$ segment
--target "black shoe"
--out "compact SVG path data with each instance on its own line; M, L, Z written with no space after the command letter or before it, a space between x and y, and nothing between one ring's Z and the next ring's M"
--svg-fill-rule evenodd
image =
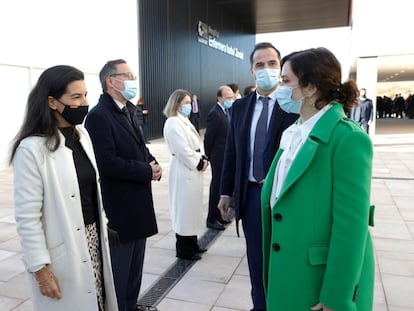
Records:
M227 225L231 223L233 221L231 220L223 220L219 222L223 224L223 225Z
M203 248L198 248L196 251L196 253L203 253L207 251L207 249Z
M225 230L225 226L218 221L213 222L215 223L207 222L207 227L215 230Z
M177 256L178 258L188 260L196 261L201 259L202 257L199 255L196 254L190 257Z

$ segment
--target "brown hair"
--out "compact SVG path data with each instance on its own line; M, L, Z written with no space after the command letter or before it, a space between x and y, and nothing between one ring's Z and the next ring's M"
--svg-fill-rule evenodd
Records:
M315 107L319 109L333 101L341 103L346 108L351 108L357 104L359 92L355 81L351 80L341 83L341 66L339 62L332 52L325 48L321 47L319 48L313 48L292 53L284 57L281 62L282 67L288 60L294 74L298 77L300 86L305 87L311 84L317 87L319 92L319 96L315 102Z

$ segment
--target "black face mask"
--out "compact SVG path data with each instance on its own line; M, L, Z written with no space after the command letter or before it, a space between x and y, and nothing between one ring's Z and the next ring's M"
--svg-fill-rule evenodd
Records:
M65 106L61 114L66 121L73 125L77 125L82 123L83 122L86 115L87 115L89 106L71 106L65 105Z

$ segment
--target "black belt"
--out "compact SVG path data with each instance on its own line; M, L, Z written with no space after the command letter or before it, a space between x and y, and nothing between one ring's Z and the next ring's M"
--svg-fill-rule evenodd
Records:
M263 182L249 181L248 180L248 184L254 186L261 188L262 188L263 184Z

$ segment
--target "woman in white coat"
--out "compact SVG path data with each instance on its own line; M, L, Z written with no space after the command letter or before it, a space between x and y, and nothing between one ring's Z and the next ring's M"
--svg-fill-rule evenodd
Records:
M208 158L203 154L201 141L198 133L188 118L191 111L191 95L187 90L178 89L171 94L165 107L163 113L168 118L165 123L163 132L164 138L173 157L170 164L169 181L169 205L173 229L176 234L176 255L180 258L192 260L198 260L202 258L198 255L206 250L199 247L196 237L204 230L202 205L203 193L203 173L206 169L208 165Z
M15 217L23 254L22 259L29 275L32 292L34 310L46 311L51 310L105 310L109 311L117 310L117 305L112 274L107 234L106 217L103 211L95 159L91 143L86 130L80 125L88 111L87 92L82 71L70 66L54 66L43 72L28 98L26 116L13 144L10 161L14 169L14 193Z

